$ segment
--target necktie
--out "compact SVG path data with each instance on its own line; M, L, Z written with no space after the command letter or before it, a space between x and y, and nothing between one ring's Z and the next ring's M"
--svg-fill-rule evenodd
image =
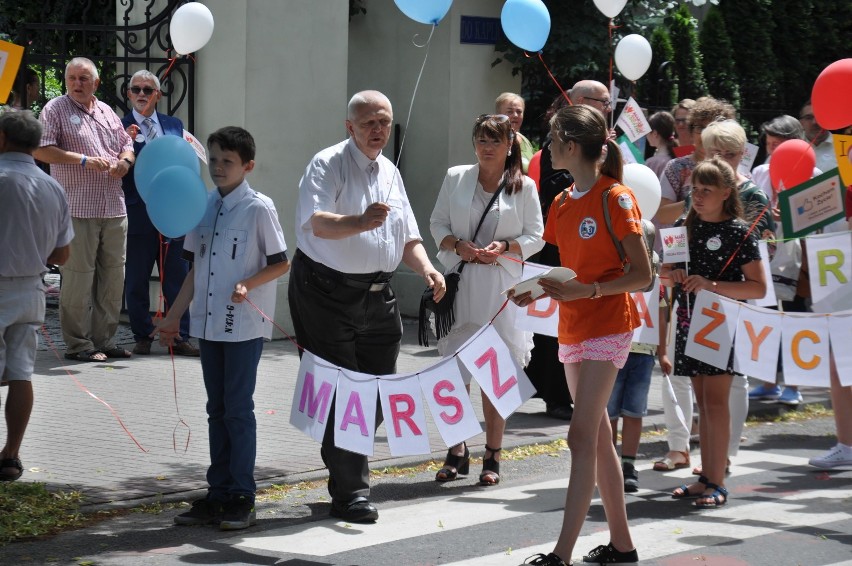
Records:
M149 142L158 137L158 133L154 121L150 118L144 118L143 123L147 129L146 142Z

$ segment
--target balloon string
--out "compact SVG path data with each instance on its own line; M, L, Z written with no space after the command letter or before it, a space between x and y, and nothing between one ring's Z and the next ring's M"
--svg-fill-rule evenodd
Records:
M542 55L541 51L538 52L538 57L548 74L552 80L556 85L566 101L568 102L569 106L573 104L570 98L551 71L547 64L545 62Z
M106 402L94 394L88 389L67 369L63 368L66 374L70 377L77 387L94 399L105 406L115 418L121 427L127 435L144 454L149 452L141 445L129 430L120 417L110 404ZM58 360L62 362L57 349L47 332L46 327L42 324L41 330L50 348Z
M770 207L770 203L767 203L761 212L757 216L751 224L743 239L735 250L728 259L717 276L717 278L721 276L739 252L742 246L748 239L756 227L758 222L762 219Z
M414 86L407 116L401 139L399 152L396 159L395 165L395 171L390 181L387 194L383 200L385 202L389 199L392 188L397 176L396 171L398 171L406 137L415 99L428 57L432 38L437 25L433 23L428 39L424 45L419 45L412 38L412 43L416 46L421 48L425 46L426 50L423 61Z

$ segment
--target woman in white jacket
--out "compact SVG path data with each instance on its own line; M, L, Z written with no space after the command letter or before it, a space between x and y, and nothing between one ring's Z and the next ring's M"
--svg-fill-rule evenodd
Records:
M478 164L449 168L430 219L431 232L439 248L438 258L448 273L458 270L460 262L465 262L454 303L454 322L448 334L439 338L438 351L443 356L451 356L498 312L505 299L501 293L522 280L523 260L543 248L543 220L534 181L522 174L519 143L506 115L482 115L475 122L472 137ZM493 486L499 482L499 464L505 421L483 393L483 409L486 425L486 445L480 484ZM513 309L505 309L492 323L517 362L523 367L528 363L533 345L531 332L516 330ZM448 481L468 472L470 454L463 442L449 449L443 468L436 475L436 481Z

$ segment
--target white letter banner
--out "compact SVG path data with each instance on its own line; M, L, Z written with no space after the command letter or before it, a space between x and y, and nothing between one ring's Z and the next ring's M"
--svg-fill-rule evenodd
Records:
M783 367L785 384L792 385L822 387L829 387L829 330L827 316L822 316L785 314L782 323L782 337Z
M474 378L491 401L493 405L504 419L508 418L514 411L535 394L535 389L521 367L517 365L508 348L493 326L489 325L477 337L458 352L457 356Z
M737 324L736 334L734 367L737 372L760 379L769 383L775 383L777 370L777 363L781 338L781 331L782 315L776 312L760 309L741 307Z
M815 305L843 291L843 286L850 287L849 283L852 278L852 240L850 233L841 233L807 238L807 251L809 271L809 278L812 296L812 300ZM834 301L833 308L829 312L849 309L852 304L843 307Z
M746 302L750 304L761 307L777 307L777 301L771 270L767 242L763 240L759 240L759 248L761 259L761 264L763 269L766 282L766 293L763 298L757 299L750 299ZM750 372L745 375L753 375Z
M420 386L437 428L447 447L456 445L482 432L481 428L468 394L455 356L445 359L419 374Z
M523 308L512 303L507 307L515 311L515 327L519 329L553 337L558 336L558 301L548 297L544 297ZM523 280L542 275L553 267L532 263L525 263L523 270Z
M662 228L659 230L662 243L663 254L662 263L669 264L683 262L689 262L689 251L687 235L687 228L683 226L668 228Z
M720 369L720 373L725 372L729 362L740 306L738 302L726 300L714 293L703 290L697 294L690 325L689 335L685 350L685 354Z
M655 345L659 345L659 279L655 278L655 283L651 291L645 292L638 291L631 294L640 316L640 326L633 330L633 335L632 342L637 343L642 343Z
M335 404L335 429L334 433L335 446L353 452L367 456L372 456L376 424L377 391L378 387L376 376L357 372L341 368L337 389L337 400Z
M339 368L305 350L301 359L291 410L290 423L308 436L318 442L322 441L326 428L331 404L337 384Z
M840 383L844 386L852 386L852 348L849 347L852 342L852 314L845 315L833 315L828 318L832 354L834 358L836 368L838 372Z
M431 452L428 436L425 409L419 381L415 375L400 379L382 379L378 381L379 392L390 451L393 456L401 456L427 454Z

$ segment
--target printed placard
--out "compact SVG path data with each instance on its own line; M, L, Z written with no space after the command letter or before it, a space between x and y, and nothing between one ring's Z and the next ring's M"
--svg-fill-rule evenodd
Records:
M659 345L659 278L655 278L655 283L651 291L646 292L638 291L631 294L638 311L641 323L640 326L634 329L632 342L637 343L642 343L655 345Z
M334 421L335 426L334 435L335 446L353 452L367 456L372 456L374 443L376 423L377 394L378 386L376 376L341 368L337 386Z
M801 316L787 313L783 315L782 328L782 345L784 376L785 384L790 385L825 387L829 387L829 330L827 317L807 315Z
M724 372L728 366L735 335L740 306L738 302L728 301L714 293L703 290L697 294L692 316L687 344L685 350L685 354L720 369L720 373Z
M482 432L482 430L466 389L457 361L457 357L453 356L445 359L419 374L419 379L421 390L432 415L436 426L446 446L450 447L460 443Z
M852 148L852 135L832 134L832 140L839 171L844 184L848 187L852 184L852 161L850 161L850 148Z
M535 394L535 389L521 367L517 364L500 336L492 325L488 325L478 336L476 340L469 342L467 347L456 354L459 360L471 374L496 409L504 419L508 418L514 411Z
M207 155L205 146L191 133L184 129L183 132L183 138L189 143L190 143L199 158L206 164L208 163Z
M290 423L311 438L318 442L322 441L326 428L332 401L337 387L339 368L306 350L302 355L292 402L290 418Z
M846 187L842 184L837 167L793 188L782 191L778 197L784 235L788 238L802 237L835 221L845 218L844 201Z
M382 379L378 381L380 402L382 407L389 448L392 456L402 456L427 454L431 452L428 435L425 407L418 377L413 375L402 378Z
M737 171L744 175L748 175L751 170L759 148L757 145L746 142L741 160Z
M631 163L635 163L644 164L645 161L642 153L637 146L630 141L626 136L622 135L617 138L616 142L619 147L623 162L626 164Z
M687 232L686 226L677 226L679 227L663 228L659 229L662 244L663 254L662 263L669 264L684 262L689 262L689 250Z
M10 92L14 86L14 82L18 72L24 51L24 47L5 41L0 40L0 103L7 103ZM22 107L26 102L22 101Z
M630 96L627 101L622 112L616 121L616 125L620 127L631 142L635 141L651 132L652 130L639 104Z
M776 311L768 311L741 307L737 323L734 367L736 371L773 384L776 379L778 354L781 335L782 316Z

